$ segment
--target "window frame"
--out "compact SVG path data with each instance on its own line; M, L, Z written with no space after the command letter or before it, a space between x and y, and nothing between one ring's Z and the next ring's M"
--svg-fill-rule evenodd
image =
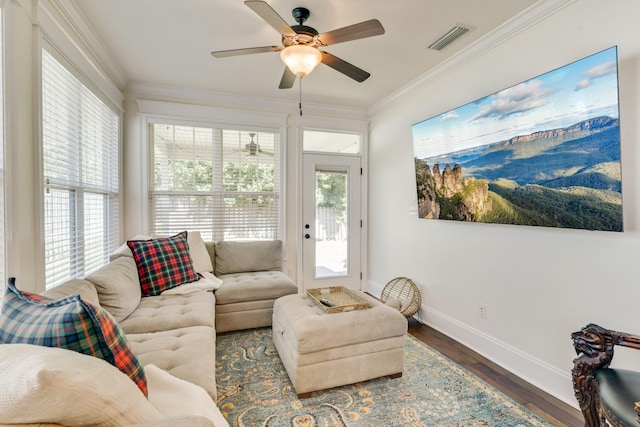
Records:
M123 118L122 109L113 104L108 96L77 68L54 44L43 38L38 52L40 67L39 80L40 88L39 102L40 116L39 173L41 185L40 208L41 215L40 224L42 228L42 275L46 290L70 279L84 277L109 262L109 256L119 245L123 223L122 207L123 195L122 165L123 153ZM44 148L45 144L44 107L45 100L44 85L44 52L48 53L54 60L82 85L82 90L86 90L114 115L116 121L115 125L117 153L108 156L117 158L117 168L115 172L116 191L108 187L112 184L92 185L81 179L77 182L64 182L52 181L45 177L45 165ZM46 204L47 190L61 190L75 196L70 220L74 225L70 226L73 235L69 242L73 246L75 241L75 253L69 261L68 275L59 277L54 274L51 278L47 276L47 245ZM101 235L102 261L89 265L85 259L88 250L85 246L87 236L85 212L89 207L84 201L86 196L93 194L103 196L102 208L104 217L102 230L106 232ZM82 176L83 170L78 163L79 169L75 172Z
M286 182L286 167L285 160L286 142L284 138L285 131L282 127L261 124L253 125L249 124L227 123L180 118L173 116L162 116L154 115L145 117L144 124L143 137L145 142L147 163L146 180L146 189L147 195L145 199L146 207L146 229L148 234L153 234L152 201L153 194L169 195L173 194L189 196L210 196L216 199L220 198L224 199L224 182L213 177L214 184L217 180L219 187L207 191L165 190L154 190L155 178L154 143L151 139L151 126L158 125L180 126L213 129L221 134L226 130L244 132L262 132L274 134L278 139L278 164L276 168L279 174L275 181L279 187L272 192L227 192L231 195L235 196L245 193L249 195L274 195L277 206L277 239L285 241L286 232L285 222L286 208L285 200ZM212 163L222 171L223 161L222 156L224 141L221 136L217 142L220 146L212 150L219 155L213 158ZM223 240L221 236L216 236L214 231L213 240ZM212 202L217 206L219 202Z

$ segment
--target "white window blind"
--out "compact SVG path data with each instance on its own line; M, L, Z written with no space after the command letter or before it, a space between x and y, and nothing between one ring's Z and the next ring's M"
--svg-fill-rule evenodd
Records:
M118 244L119 192L119 116L96 96L46 50L42 50L42 65L43 175L45 180L44 205L45 269L47 287L54 286L71 278L86 276L108 262L108 258Z
M279 134L275 132L236 130L166 124L150 124L149 132L152 151L152 163L153 176L150 194L150 216L151 232L156 235L170 235L185 230L199 230L205 240L276 239L280 237L280 151Z

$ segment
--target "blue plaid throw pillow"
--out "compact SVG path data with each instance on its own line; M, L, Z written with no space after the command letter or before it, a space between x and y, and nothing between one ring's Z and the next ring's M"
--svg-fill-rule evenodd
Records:
M121 328L107 311L82 300L77 293L58 300L18 290L15 285L15 278L8 278L8 283L0 314L0 344L22 343L67 349L102 359L110 363L129 376L146 396L147 386L144 370L132 352Z
M187 283L196 281L200 279L195 271L189 251L187 240L187 232L185 231L171 237L137 241L126 241L132 252L137 266L142 296L158 295L165 290Z

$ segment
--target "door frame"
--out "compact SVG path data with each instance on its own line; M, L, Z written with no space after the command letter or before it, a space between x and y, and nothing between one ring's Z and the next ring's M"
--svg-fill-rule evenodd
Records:
M362 273L361 290L366 293L369 289L368 278L368 152L368 130L369 124L368 120L346 119L338 119L305 115L295 119L294 135L289 134L296 143L289 153L295 152L295 159L296 213L293 228L295 245L297 249L296 264L296 280L300 292L304 292L303 277L303 265L302 252L304 235L303 231L302 202L303 156L303 130L311 130L334 132L355 133L361 136L361 150L360 154L362 171L361 180L361 216L363 223L360 238L360 264ZM315 154L328 154L316 152L307 152ZM287 230L290 237L292 230ZM333 155L340 156L341 154L333 153Z

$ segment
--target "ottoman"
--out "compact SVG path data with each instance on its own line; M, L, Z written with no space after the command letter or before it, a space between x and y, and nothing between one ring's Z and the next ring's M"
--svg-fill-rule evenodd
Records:
M383 304L363 293L359 294L370 301L370 308L340 313L327 313L306 294L294 294L279 298L274 302L272 325L274 343L298 396L302 398L307 397L314 391L350 384L388 375L395 377L401 376L404 369L404 342L407 329L407 320L399 311Z

